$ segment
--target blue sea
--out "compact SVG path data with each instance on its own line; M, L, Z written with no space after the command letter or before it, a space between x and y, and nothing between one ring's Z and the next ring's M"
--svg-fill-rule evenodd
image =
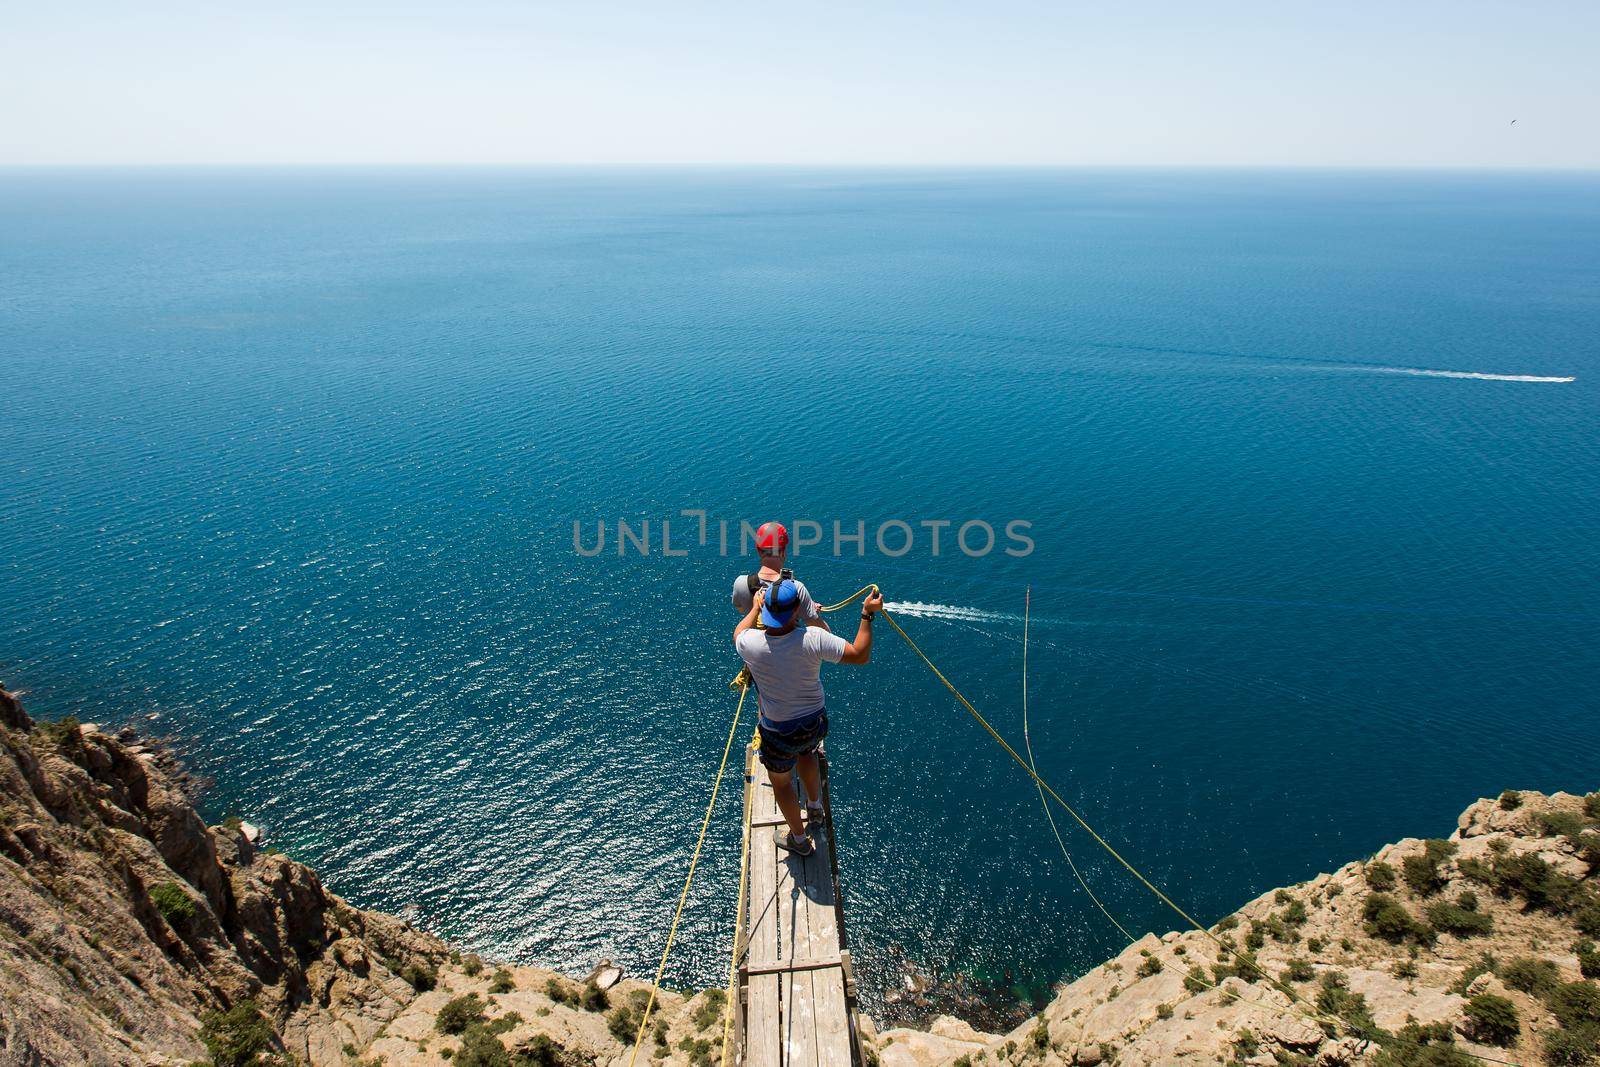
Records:
M392 910L483 954L580 971L605 955L643 976L658 957L733 712L730 583L743 570L738 523L776 519L823 535L792 561L820 601L879 581L907 631L1013 743L1020 745L1023 596L1030 587L1029 734L1041 773L1105 836L1202 922L1404 836L1448 834L1467 803L1506 788L1586 790L1600 785L1600 698L1600 174L1149 170L147 170L0 171L0 363L6 406L0 461L0 678L38 715L138 726L170 737L211 786L206 814L247 816L357 905ZM867 667L828 669L836 821L850 935L872 1008L895 1017L920 1010L893 995L908 965L1000 1000L1036 997L1119 948L1051 840L1034 787L885 625ZM724 980L737 881L739 777L722 789L668 979L695 987ZM1137 933L1181 923L1067 821L1067 847L1119 920ZM996 530L994 549L968 555L954 541L968 522ZM616 552L617 522L651 535Z

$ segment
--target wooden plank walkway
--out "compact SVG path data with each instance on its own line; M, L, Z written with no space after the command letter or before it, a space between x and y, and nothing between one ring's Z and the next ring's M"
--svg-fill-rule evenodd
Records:
M742 1067L861 1067L855 991L837 884L837 862L828 793L826 756L822 760L825 812L823 826L812 834L818 846L812 856L801 858L776 845L773 829L783 823L772 789L752 747L746 749L746 770L751 812L748 834L749 891L741 938L738 1027L735 1037L736 1062Z

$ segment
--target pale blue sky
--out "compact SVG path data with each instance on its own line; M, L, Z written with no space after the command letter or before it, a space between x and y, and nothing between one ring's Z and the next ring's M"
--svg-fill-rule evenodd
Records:
M1386 2L1024 2L811 4L410 2L312 4L296 1L11 2L0 28L0 163L426 163L1255 164L1395 166L1600 167L1600 2L1393 0Z

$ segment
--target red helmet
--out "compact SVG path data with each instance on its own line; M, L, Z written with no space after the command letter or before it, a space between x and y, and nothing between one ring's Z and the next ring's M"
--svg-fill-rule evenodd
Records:
M761 525L756 532L755 539L755 544L760 554L769 556L783 554L787 548L789 538L786 529L782 524L775 522L768 522Z

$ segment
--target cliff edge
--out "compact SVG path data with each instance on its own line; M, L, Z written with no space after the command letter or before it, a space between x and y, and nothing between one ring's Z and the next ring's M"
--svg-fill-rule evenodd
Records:
M648 988L608 968L580 982L543 969L487 965L390 916L354 908L324 888L310 868L260 846L243 823L207 826L195 811L187 777L171 755L125 730L114 734L74 722L35 724L13 695L0 691L0 1067L66 1064L348 1065L358 1067L624 1067ZM928 1030L863 1028L869 1067L1068 1067L1220 1064L1259 1067L1461 1067L1484 1063L1575 1065L1600 1061L1600 795L1508 793L1469 806L1449 839L1407 839L1306 883L1264 894L1209 930L1149 935L1060 990L1043 1012L1007 1035L986 1034L954 1018L938 1018ZM691 997L665 992L639 1062L653 1067L709 1067L720 1062L723 994L712 989Z

